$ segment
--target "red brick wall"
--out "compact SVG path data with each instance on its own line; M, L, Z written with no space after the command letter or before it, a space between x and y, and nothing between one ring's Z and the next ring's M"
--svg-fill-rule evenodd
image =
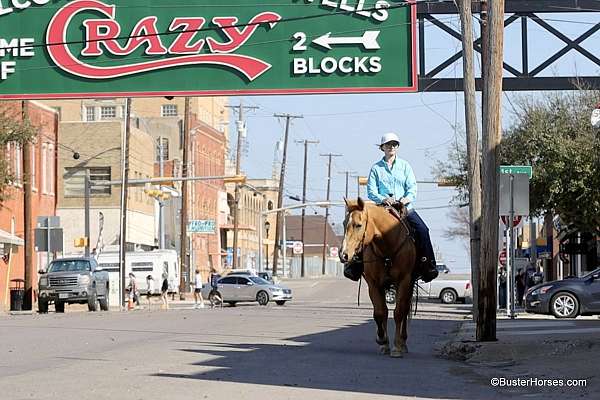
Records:
M32 214L31 229L35 228L37 216L54 216L56 209L56 195L42 193L42 148L48 148L44 144L53 146L53 151L47 150L46 154L49 159L49 164L53 170L52 174L54 191L56 191L57 114L33 102L27 103L29 117L33 125L39 129L36 141L31 147L36 149L32 154L35 158L35 166L36 172L34 186L36 190L32 191ZM23 188L13 186L8 189L9 198L0 207L0 229L10 233L13 217L15 222L15 235L24 238L24 223ZM0 259L0 310L9 309L9 299L7 291L7 284L11 279L24 278L24 261L25 249L21 245L16 254L13 254L9 263ZM37 272L40 268L38 254L34 250L33 254L34 288L37 288ZM8 106L15 111L15 117L19 118L21 114L21 102L8 102ZM31 247L33 250L33 243L29 243Z
M221 247L218 222L218 190L224 191L224 183L220 180L213 181L200 181L194 182L194 194L192 202L194 210L189 212L188 218L215 220L215 234L193 234L192 243L194 254L195 265L192 265L192 271L196 268L200 269L204 278L207 279L211 263L220 270L221 260L220 251ZM191 141L194 154L192 157L196 176L215 176L224 175L225 139L223 134L200 122L196 122Z

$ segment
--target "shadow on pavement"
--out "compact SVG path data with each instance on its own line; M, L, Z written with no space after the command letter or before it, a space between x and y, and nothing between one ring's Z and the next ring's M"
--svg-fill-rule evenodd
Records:
M218 341L177 341L176 344L186 344L177 351L197 354L200 360L192 364L210 370L193 374L177 374L161 373L153 375L160 377L194 379L292 387L388 395L399 395L434 398L449 398L472 399L491 398L494 392L482 385L473 390L474 383L454 373L453 369L460 368L457 363L435 357L434 341L449 340L450 334L458 325L459 321L445 320L413 320L410 327L408 344L410 353L400 360L377 354L378 347L375 342L375 327L373 322L347 326L340 329L284 339L281 344L237 344L229 342L224 338Z

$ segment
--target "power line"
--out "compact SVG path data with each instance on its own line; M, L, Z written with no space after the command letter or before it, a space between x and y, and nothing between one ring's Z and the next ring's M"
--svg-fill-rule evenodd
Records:
M280 24L282 23L309 20L340 15L352 15L355 11L339 10L331 12L307 15L296 17L283 18L278 20L245 23L228 25L226 28L243 28L251 26L258 26L267 23L272 22ZM134 35L119 36L111 39L116 40L144 38L177 35L183 33L220 31L224 27L212 26L200 28L153 33L149 33ZM27 48L35 48L55 46L101 42L106 39L95 39L93 40L88 40L68 41L28 45ZM411 6L417 3L439 3L439 1L425 0L420 0L410 3L404 3L389 5L386 10L398 9ZM368 9L363 9L363 11L379 11L378 7L372 7ZM20 46L4 47L5 50L12 50L20 48ZM264 4L256 4L256 6L264 6Z

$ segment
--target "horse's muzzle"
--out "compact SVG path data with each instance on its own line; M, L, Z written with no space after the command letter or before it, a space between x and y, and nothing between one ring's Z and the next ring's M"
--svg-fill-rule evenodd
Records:
M347 263L348 261L348 254L345 252L339 254L339 258L342 263Z

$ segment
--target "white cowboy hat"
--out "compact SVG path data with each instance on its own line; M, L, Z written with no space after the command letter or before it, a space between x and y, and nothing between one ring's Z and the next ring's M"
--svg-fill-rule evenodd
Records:
M395 133L391 132L389 133L385 133L381 138L380 144L379 145L380 147L386 143L394 141L398 142L399 145L400 141L398 137Z

